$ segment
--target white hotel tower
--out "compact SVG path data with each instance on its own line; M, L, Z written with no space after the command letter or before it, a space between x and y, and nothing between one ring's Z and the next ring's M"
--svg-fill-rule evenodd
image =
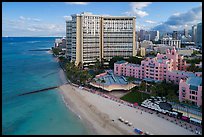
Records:
M130 56L136 56L136 49L135 30L136 30L135 26L135 22L136 18L135 17L111 16L105 16L95 15L88 13L82 12L84 13L71 15L72 20L66 21L66 30L67 52L67 56L70 60L75 62L75 65L77 65L81 62L85 66L93 64L98 58L101 62L102 59L110 60L114 56L122 56L126 58Z

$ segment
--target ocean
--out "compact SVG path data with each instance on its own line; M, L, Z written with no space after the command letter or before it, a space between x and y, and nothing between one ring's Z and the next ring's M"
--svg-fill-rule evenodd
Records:
M88 130L82 121L71 111L67 108L63 101L58 89L51 90L23 96L18 96L19 94L62 84L62 80L60 79L59 72L60 68L55 58L51 54L46 51L28 51L30 50L42 48L50 48L53 46L55 38L53 37L3 37L2 40L2 134L5 135L80 135L89 134Z

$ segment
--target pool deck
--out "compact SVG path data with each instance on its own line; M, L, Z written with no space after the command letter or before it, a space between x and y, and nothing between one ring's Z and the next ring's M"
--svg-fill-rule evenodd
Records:
M127 81L125 77L121 76L114 75L114 73L113 72L109 70L104 73L100 74L95 77L95 82L91 82L90 85L95 86L93 87L101 88L107 91L118 90L129 90L137 85L132 83L131 83ZM104 80L104 83L100 81Z

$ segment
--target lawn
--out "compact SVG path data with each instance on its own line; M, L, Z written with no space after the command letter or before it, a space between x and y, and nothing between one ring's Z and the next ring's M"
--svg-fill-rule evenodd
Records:
M144 100L150 97L150 95L148 94L136 91L133 91L129 93L120 98L121 99L131 103L135 103L136 102L140 105Z

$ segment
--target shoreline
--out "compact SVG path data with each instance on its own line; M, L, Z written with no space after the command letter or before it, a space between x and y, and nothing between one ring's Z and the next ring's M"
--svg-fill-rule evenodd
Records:
M88 131L88 135L97 134L97 132L93 127L91 123L86 119L84 119L81 115L80 111L76 109L76 108L71 100L66 98L65 94L64 94L62 89L60 88L57 89L61 92L60 93L61 97L68 110L69 110L77 116L82 122L86 127L86 128ZM69 82L67 78L66 77L65 71L62 71L64 70L60 67L62 66L59 67L61 68L59 72L60 79L62 83L65 83Z
M134 132L134 128L139 128L144 132L148 132L155 135L195 135L192 132L166 120L159 117L155 114L150 114L147 112L142 111L138 109L133 108L124 104L120 104L114 101L103 97L96 94L94 94L82 89L80 89L69 84L65 84L67 85L60 86L60 92L64 97L64 99L71 109L76 115L80 116L82 121L87 125L87 129L90 130L90 134L109 135L137 135ZM119 116L130 122L134 124L131 127L123 123L118 120Z
M101 111L96 107L90 103L83 99L83 95L81 95L78 93L76 88L68 84L60 87L61 93L66 103L69 107L68 108L78 116L86 126L89 131L90 134L104 135L115 135L119 134L121 135L126 134L130 134L130 133L120 127L116 124L111 122L112 119L105 113L104 113Z
M61 97L67 108L75 114L82 122L85 126L88 131L88 135L138 135L134 132L134 128L139 128L144 132L148 132L154 135L174 135L172 134L179 135L195 135L195 134L177 125L159 117L154 114L150 114L146 112L136 109L124 104L121 104L112 100L103 97L98 95L79 88L69 84L65 84L61 86L60 85L59 89ZM65 72L61 68L59 72L60 78L63 83L68 83ZM134 125L130 127L123 123L118 120L119 116L130 122Z
M99 110L85 100L83 100L83 96L82 96L79 94L75 94L76 88L76 87L69 85L71 84L67 84L66 85L62 85L59 89L61 97L67 108L68 109L74 113L82 122L86 127L89 135L102 135L106 134L109 135L122 134L120 135L127 134L131 134L116 125L112 125L114 124L108 122L108 125L106 120L111 121L111 119L108 119L108 115L99 111ZM66 76L64 71L61 68L59 73L61 81L63 81L65 84L67 81ZM79 101L75 102L75 99ZM90 117L91 114L94 117Z
M62 99L66 106L68 110L69 110L73 113L80 119L82 123L85 127L88 133L88 135L97 134L97 133L96 131L88 120L83 118L81 115L81 114L70 100L66 98L64 94L62 92L64 92L60 89L61 90L61 95Z
M69 110L77 116L81 121L84 126L87 126L85 127L88 133L88 135L96 134L97 133L93 128L89 122L85 119L81 117L80 112L79 113L76 109L72 109L75 107L73 107L73 103L69 101L69 100L65 98L64 94L62 93L61 96L61 97L67 108ZM60 89L59 89L61 92L63 91Z

